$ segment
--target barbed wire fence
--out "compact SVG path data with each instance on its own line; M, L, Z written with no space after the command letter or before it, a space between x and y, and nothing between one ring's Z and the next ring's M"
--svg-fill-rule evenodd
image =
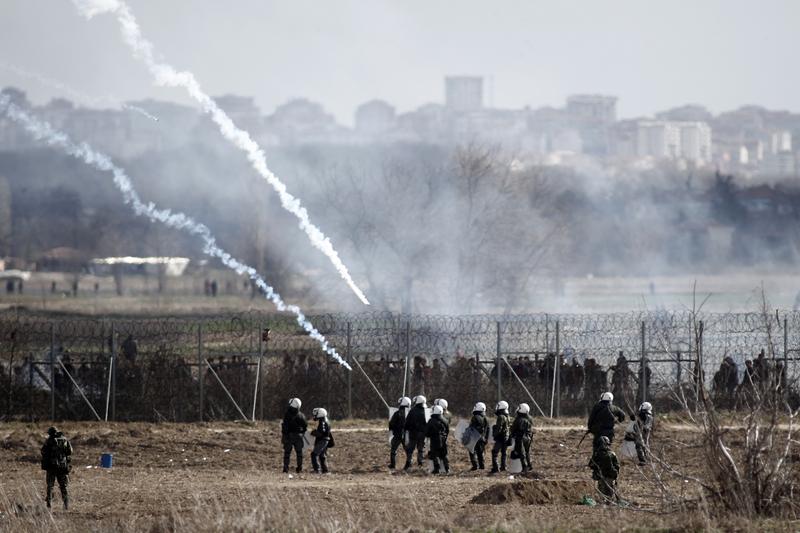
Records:
M329 359L289 316L254 312L213 316L90 318L47 316L18 312L0 313L0 416L7 420L138 420L183 422L204 420L267 419L281 417L288 397L302 397L306 406L325 406L335 418L383 418L400 395L447 398L454 413L467 415L475 401L529 402L538 416L583 415L605 389L615 392L616 402L631 411L645 398L662 411L677 407L676 391L690 396L699 381L713 386L719 401L732 408L753 376L744 361L755 360L760 382L771 380L784 389L787 398L794 398L800 337L800 312L732 314L694 313L686 311L607 314L438 316L390 314L325 314L309 318L351 364L351 372ZM727 357L735 364L736 387L722 386L716 381ZM268 341L261 335L267 327L272 331Z

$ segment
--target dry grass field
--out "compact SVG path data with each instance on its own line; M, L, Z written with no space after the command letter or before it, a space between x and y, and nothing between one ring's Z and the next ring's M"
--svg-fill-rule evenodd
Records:
M44 474L39 467L39 451L48 424L8 423L0 427L0 531L56 531L402 531L653 530L691 531L704 530L795 530L800 524L776 521L745 521L711 512L696 484L674 475L655 476L660 469L623 463L619 490L630 505L592 507L578 504L583 495L595 496L586 464L591 446L588 437L576 451L582 433L580 420L572 419L544 427L538 419L533 449L534 475L527 477L491 476L470 472L466 450L451 441L451 475L434 477L415 469L409 473L389 472L387 434L382 421L332 421L337 444L330 452L331 475L313 475L307 458L304 474L282 475L279 423L128 424L64 423L61 428L73 442L75 451L71 481L72 507L63 511L57 489L52 514L43 506ZM704 475L699 434L674 421L661 421L654 435L654 447L671 466L687 475ZM102 452L114 453L113 469L98 468ZM666 495L683 496L689 504L679 506L666 500Z

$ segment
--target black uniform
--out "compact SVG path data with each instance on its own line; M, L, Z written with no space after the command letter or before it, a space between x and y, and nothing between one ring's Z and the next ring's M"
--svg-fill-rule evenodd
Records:
M449 465L448 456L447 439L449 432L449 427L442 415L433 414L427 424L426 428L425 437L430 438L430 445L429 458L433 461L434 465L433 474L440 473L440 464L445 473L449 473Z
M47 440L41 449L41 468L46 471L46 503L48 508L51 506L52 494L55 482L58 482L63 502L64 508L68 510L69 502L68 488L69 480L69 474L71 470L71 464L72 446L61 431L54 431L51 429Z
M616 480L618 476L620 468L618 460L615 454L606 444L601 441L599 445L594 451L588 466L592 469L592 478L597 481L597 487L599 492L608 499L616 499Z
M517 413L511 428L511 436L514 440L515 445L512 454L512 458L519 458L522 462L524 472L532 470L532 466L530 456L530 452L533 430L532 418L526 413Z
M593 443L593 448L598 449L600 442L600 438L604 436L608 437L610 442L613 442L614 434L614 426L617 421L622 422L625 420L625 413L618 407L612 404L608 401L601 401L596 404L592 410L588 420L587 427L588 431L593 434L594 438Z
M496 411L496 422L492 429L493 433L494 443L492 450L492 473L506 470L506 466L507 448L510 437L510 424L509 415L504 411ZM499 468L497 458L499 453L501 458Z
M394 413L389 422L389 429L392 433L390 459L389 469L394 469L396 466L396 457L398 448L403 445L404 437L405 413L406 407L401 407ZM408 458L408 453L406 450L407 456Z
M282 441L284 449L284 454L283 473L288 472L292 448L295 450L297 463L296 472L298 473L302 472L302 462L303 436L307 430L307 422L305 416L297 408L289 407L284 416L282 423Z
M643 464L647 462L649 451L649 440L653 425L653 416L649 411L640 410L637 415L634 426L635 430L635 443L637 454L640 464Z
M329 424L326 418L319 419L317 428L310 433L315 437L315 443L314 448L311 453L311 460L313 469L315 473L319 472L321 467L322 473L328 473L327 462L327 450L331 437L331 432Z
M404 467L406 469L410 468L415 447L417 451L417 462L420 467L423 463L425 438L427 423L425 415L425 408L423 404L413 406L405 420L404 431L408 431L409 441L406 447L406 463Z
M487 419L483 412L475 411L471 419L469 427L473 428L478 431L481 437L476 444L473 452L469 454L472 465L472 470L484 469L484 452L489 433L489 424Z

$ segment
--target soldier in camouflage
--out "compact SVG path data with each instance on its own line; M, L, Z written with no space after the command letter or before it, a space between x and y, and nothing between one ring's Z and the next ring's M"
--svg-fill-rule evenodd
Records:
M616 482L620 469L618 459L610 447L611 440L605 436L601 436L599 440L599 445L594 451L588 465L592 470L592 478L597 481L597 490L609 501L617 501Z
M49 427L48 432L48 437L41 450L41 468L46 471L46 507L51 508L52 494L55 482L58 482L65 510L69 508L69 497L68 493L69 475L71 468L71 457L73 450L70 443L63 434L54 427Z
M494 444L491 451L492 457L492 468L489 474L493 474L506 470L506 463L508 442L510 438L510 423L508 411L508 403L504 401L500 401L497 405L495 410L496 418L496 422L492 429ZM500 463L498 466L498 455L500 455Z

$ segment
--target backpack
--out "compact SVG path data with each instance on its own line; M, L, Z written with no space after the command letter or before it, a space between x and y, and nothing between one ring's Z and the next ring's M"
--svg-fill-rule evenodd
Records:
M332 432L330 432L329 435L329 441L327 447L328 448L332 448L336 445L335 444L334 438Z
M67 439L61 435L54 438L49 450L48 464L46 469L52 469L62 473L69 473L70 469L70 460L71 448Z

